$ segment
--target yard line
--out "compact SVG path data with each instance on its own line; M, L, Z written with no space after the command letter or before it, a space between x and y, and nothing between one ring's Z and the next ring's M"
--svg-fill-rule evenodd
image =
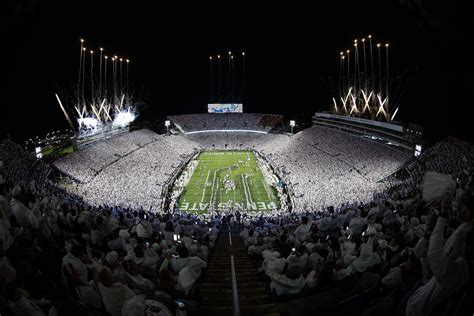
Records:
M245 184L245 180L243 174L239 175L241 176L243 188L244 188L244 192L247 204L247 205L249 204L249 200Z
M213 209L213 200L212 202L214 193L214 187L216 176L216 169L214 172L213 181L211 189L211 193L209 202L209 206L212 211Z
M205 192L206 192L207 182L210 174L210 170L208 170L207 178L206 179L204 185L203 194L202 192L201 204L204 200Z
M249 197L250 203L253 203L252 195L251 193L250 186L248 184L247 178L245 178L246 184L246 186L248 190Z
M265 181L264 180L263 178L261 181L263 185L268 197L270 200L270 202L272 202L274 198L273 192L270 190L269 189Z

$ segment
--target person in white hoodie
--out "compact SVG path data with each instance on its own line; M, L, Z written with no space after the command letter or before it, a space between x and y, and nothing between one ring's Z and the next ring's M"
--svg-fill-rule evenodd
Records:
M257 238L257 243L256 245L252 245L248 247L248 254L251 255L261 255L263 251L268 249L268 245L265 242L263 238Z
M106 311L113 316L122 316L122 306L130 300L134 299L136 295L132 290L122 283L114 282L114 278L112 273L109 268L105 267L99 272L99 287L101 295Z
M178 273L186 267L191 267L200 276L202 269L207 268L207 263L201 259L197 257L189 257L189 253L188 249L181 245L178 250L179 258L171 258L171 266L174 271Z
M294 234L298 244L300 244L307 239L308 236L312 225L312 221L307 218L309 217L303 216L301 220L301 224L295 229Z
M368 242L363 242L360 247L360 253L356 260L352 263L354 270L361 273L366 271L369 267L373 256L373 241L372 237L369 237L367 241Z
M149 221L148 221L146 213L142 211L141 213L140 211L136 224L136 232L138 237L140 238L147 239L151 237L153 233L153 228Z
M197 257L189 257L189 253L186 247L182 246L178 249L179 258L171 258L171 266L175 272L178 272L178 277L176 286L176 290L187 294L191 289L194 284L200 276L203 269L207 267L207 263L201 259Z
M340 259L336 261L336 266L333 271L333 278L338 281L341 280L342 280L350 276L353 272L353 270L352 265L346 265L342 259Z
M67 246L68 253L63 258L61 272L64 283L71 292L71 294L75 295L82 304L94 307L98 309L102 306L102 302L98 293L92 283L88 281L88 270L86 266L80 258L82 257L83 253L81 248L76 242Z
M112 251L108 253L107 254L105 258L104 266L108 267L111 271L113 273L114 279L122 283L126 283L125 270L122 265L122 257L121 259L116 251Z
M19 186L15 186L15 187L12 191L12 195L11 206L12 212L16 219L18 224L22 227L27 228L31 227L30 226L30 221L29 219L32 214L31 210L27 207L19 200L21 192L21 188Z
M428 315L441 303L459 290L469 279L469 273L468 264L465 258L466 244L466 234L472 230L472 213L474 209L473 197L461 204L459 216L461 223L456 230L445 243L444 240L444 231L448 222L449 214L448 208L449 198L444 198L442 202L440 216L438 217L436 225L430 237L427 256L428 262L433 275L427 283L416 290L410 297L407 303L406 310L406 315L410 316L415 315Z
M278 296L285 294L296 294L300 292L304 288L305 284L305 279L301 273L301 272L297 266L293 266L291 267L287 267L285 274L273 273L269 275L271 280L270 287Z
M292 267L296 267L300 270L299 271L303 272L306 270L308 262L308 254L304 251L306 250L305 246L302 245L297 248L295 252L293 252L287 257L286 261L288 265L288 268Z

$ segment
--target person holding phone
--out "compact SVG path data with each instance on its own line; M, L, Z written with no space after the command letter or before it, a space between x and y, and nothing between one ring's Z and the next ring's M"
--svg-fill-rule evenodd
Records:
M298 244L300 244L307 239L308 235L309 235L312 224L312 221L305 216L303 216L301 220L301 224L295 229L294 234L298 242Z
M175 232L175 229L172 221L170 220L167 222L166 222L163 235L164 239L168 245L168 247L172 247L173 246L173 242L177 241L177 237L175 237L175 235L177 236L177 232Z
M288 257L286 261L288 265L288 267L296 267L302 271L306 268L308 261L308 255L306 252L306 247L302 245L296 248L292 248L292 252Z
M140 238L147 239L151 237L153 233L153 229L150 222L146 220L146 216L147 216L144 211L140 211L142 212L139 212L138 217L136 224L136 232L138 237Z
M176 284L178 283L177 278L174 274L172 269L171 266L171 262L173 258L171 251L168 251L168 252L165 259L161 265L159 271L159 279L160 289L167 292L168 293L172 294L176 292L175 287L176 289Z

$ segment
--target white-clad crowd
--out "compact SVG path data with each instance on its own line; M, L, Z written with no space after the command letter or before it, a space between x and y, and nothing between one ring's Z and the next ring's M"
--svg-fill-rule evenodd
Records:
M196 305L194 285L206 267L209 254L219 233L217 226L220 222L219 218L201 218L185 214L164 214L112 207L92 208L80 197L64 191L42 176L49 167L10 141L0 143L0 278L0 310L2 314L25 315L67 314L108 313L112 315L143 315L148 306L161 304L163 311L175 312L177 299L184 303L187 310ZM42 287L55 291L43 293ZM39 298L46 295L48 300Z
M276 124L281 123L282 116L278 115L262 114L252 113L221 113L217 114L190 114L167 116L182 132L190 132L208 130L250 130L268 132L274 128Z
M360 136L357 136L333 129L320 126L314 126L295 136L299 141L311 146L313 146L341 160L360 172L363 176L372 181L376 181L389 174L401 167L407 159L407 153L399 151L393 147L382 145L379 143Z
M86 201L93 205L109 204L109 201L113 201L114 205L125 207L139 208L159 210L161 204L163 187L170 178L172 174L185 159L184 154L192 154L195 149L196 145L185 138L171 135L149 144L131 153L105 168L95 176L93 180L87 183L77 185L75 192L83 196Z
M259 151L279 171L285 182L292 187L294 207L297 212L307 209L322 209L328 206L356 201L368 202L373 199L374 195L386 189L386 185L375 181L397 170L409 159L409 155L363 138L328 130L324 127L314 126L292 137L280 134L231 133L223 132L185 135L159 136L147 130L133 132L127 135L107 140L54 162L55 167L83 182L71 188L89 203L97 206L113 202L119 207L138 207L158 209L162 204L162 195L163 187L176 169L183 161L183 157L189 157L198 149L253 149ZM124 149L119 153L116 148L119 143Z
M322 141L311 140L320 132L317 127L293 137L269 134L243 144L248 148L264 148L263 153L289 180L295 192L296 210L292 213L276 210L264 213L243 213L238 222L248 253L255 257L275 296L301 295L339 286L343 281L364 288L374 287L391 301L371 300L363 308L374 313L398 308L410 315L426 315L437 309L466 304L461 293L469 288L474 257L472 235L474 149L472 145L453 139L444 140L424 152L410 168L409 177L393 178L383 188L370 180L403 163L408 157L396 154L385 171L376 169L383 163L374 163L374 175L356 171L363 157L376 156L371 161L386 159L385 146L374 144L371 152L342 153L343 149L355 151L352 142L363 146L362 140L337 136L338 145L331 149L326 146L331 133L321 132ZM0 143L0 306L2 313L34 314L39 315L72 309L80 311L106 311L112 315L142 315L147 306L160 303L171 311L175 308L174 299L181 299L189 310L194 304L193 289L203 270L218 234L222 217L231 213L194 215L148 211L159 201L163 184L184 159L209 140L199 137L167 136L148 141L150 134L145 131L146 135L130 133L126 142L118 139L88 148L89 156L101 151L97 167L103 168L90 181L67 191L46 178L52 168L7 139ZM453 185L441 184L435 189L427 187L426 175L429 171L451 175ZM213 135L215 143L228 142L240 146L238 136L227 134ZM112 148L118 144L126 147L129 142L141 145L117 152ZM63 167L82 162L72 155L70 160L62 159ZM444 193L434 199L426 200L428 190ZM105 153L106 149L121 158L113 162ZM135 142L134 134L143 136L143 143ZM76 168L70 172L79 174L82 169Z
M372 292L365 298L369 303L359 312L372 315L384 312L394 314L396 310L402 315L428 315L440 309L447 315L472 306L468 293L472 292L470 272L474 266L473 238L471 232L474 213L473 180L474 163L474 146L450 138L439 143L423 155L408 179L395 181L390 189L380 193L369 203L353 203L328 208L322 211L308 211L302 214L271 214L260 216L244 215L241 234L249 254L254 255L276 296L290 297L338 288L347 282L353 287L375 288L376 295ZM436 200L425 198L430 190L441 192L439 187L429 188L425 172L448 173L457 184L444 188Z
M122 134L118 137L116 137L103 141L94 143L93 145L82 149L64 158L60 158L54 162L54 166L63 172L72 176L82 182L89 182L99 172L113 163L146 145L159 140L162 136L145 129L128 133Z

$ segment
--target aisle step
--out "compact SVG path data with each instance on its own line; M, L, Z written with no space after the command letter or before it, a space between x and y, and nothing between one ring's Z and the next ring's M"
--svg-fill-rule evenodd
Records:
M259 315L270 316L280 316L277 306L273 303L267 289L268 285L262 278L262 274L258 272L255 262L247 253L245 248L242 242L238 236L233 236L232 241L232 249L229 245L228 233L221 232L216 242L216 246L210 258L205 274L198 287L198 291L201 303L197 310L189 315L199 316L203 315L212 316L217 315L222 316L233 315L233 300L231 266L230 255L233 254L241 313L244 316L255 316Z

